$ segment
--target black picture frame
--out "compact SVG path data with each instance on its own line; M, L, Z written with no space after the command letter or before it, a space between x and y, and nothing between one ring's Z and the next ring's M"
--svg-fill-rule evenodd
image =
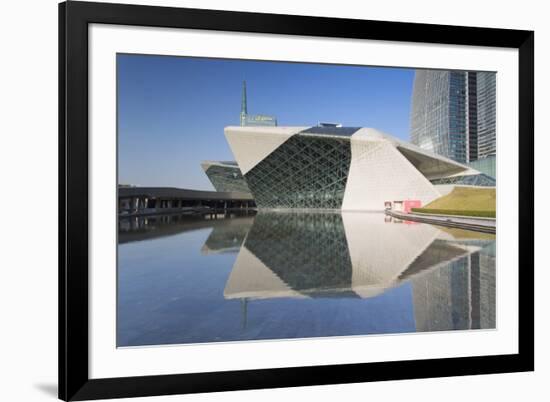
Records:
M534 370L534 49L534 31L329 18L192 9L70 1L59 5L59 398L65 400L81 400L298 386L482 374L528 371ZM519 234L519 342L517 354L303 367L97 379L89 379L88 320L88 176L88 26L92 23L242 32L313 36L514 48L519 50Z

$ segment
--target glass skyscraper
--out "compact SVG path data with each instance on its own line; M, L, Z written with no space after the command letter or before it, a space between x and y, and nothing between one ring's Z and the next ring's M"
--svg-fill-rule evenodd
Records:
M478 154L478 159L486 158L491 155L496 155L496 74L488 72L477 72L477 100Z
M411 121L411 142L422 148L450 158L462 163L467 163L481 159L496 153L496 73L434 70L416 70L412 98Z

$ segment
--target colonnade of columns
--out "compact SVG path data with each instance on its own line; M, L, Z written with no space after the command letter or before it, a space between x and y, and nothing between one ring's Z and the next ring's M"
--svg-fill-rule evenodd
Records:
M219 210L236 209L247 209L255 207L254 201L250 200L195 200L171 198L153 198L138 196L139 197L119 198L119 204L118 209L119 215L129 215L154 213L173 212L178 210L207 209Z

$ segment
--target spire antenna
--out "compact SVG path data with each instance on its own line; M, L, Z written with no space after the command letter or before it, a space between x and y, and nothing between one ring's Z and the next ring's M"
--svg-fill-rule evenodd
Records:
M241 112L245 114L247 114L247 98L246 81L243 81L242 98Z
M246 117L247 113L247 104L246 85L246 81L243 81L242 94L241 108L240 119L241 126L244 126L245 124Z

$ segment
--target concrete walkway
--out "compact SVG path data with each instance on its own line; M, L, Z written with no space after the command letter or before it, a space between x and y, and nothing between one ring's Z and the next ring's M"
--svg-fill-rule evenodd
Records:
M385 210L385 213L390 216L400 219L420 222L463 229L495 234L496 232L496 219L486 218L465 217L461 217L446 215L433 215L422 213L423 214L396 212L398 211Z

